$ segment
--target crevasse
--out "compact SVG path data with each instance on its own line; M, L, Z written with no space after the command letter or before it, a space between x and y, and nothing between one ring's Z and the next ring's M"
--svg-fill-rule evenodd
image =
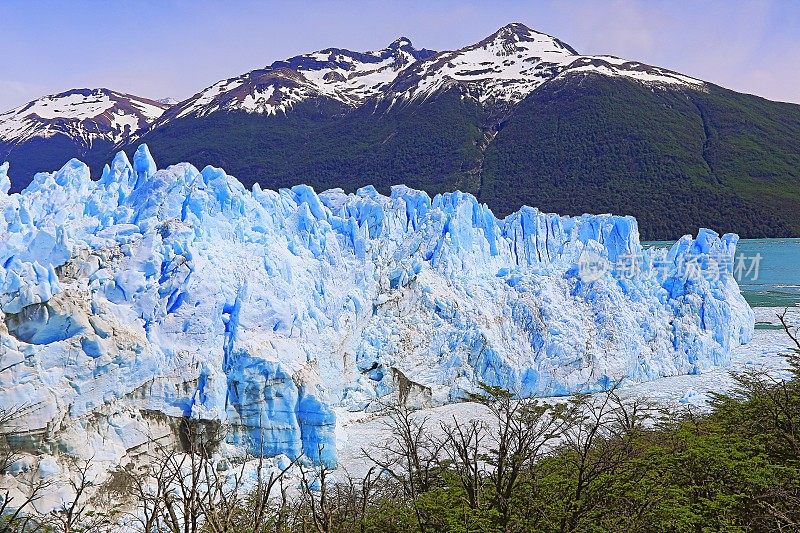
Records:
M696 240L686 235L670 249L643 249L634 218L606 215L563 217L526 207L500 221L471 195L457 192L434 196L397 185L388 197L367 186L350 195L336 189L318 193L304 185L278 191L244 188L236 179L211 166L200 171L186 163L158 170L146 146L140 146L131 161L121 152L94 182L85 164L73 159L56 173L39 173L22 193L9 195L8 164L0 166L0 368L0 405L26 405L25 431L51 440L91 419L104 421L93 431L116 434L119 455L138 441L124 429L144 411L223 422L228 442L255 454L305 456L335 464L334 406L363 410L391 392L412 393L431 403L457 401L481 382L503 386L521 395L559 395L605 389L618 380L650 380L663 376L700 372L728 361L730 348L751 339L754 318L729 270L738 237L701 229ZM608 271L587 280L578 268L586 254L607 262ZM619 265L631 258L640 267L624 274ZM701 276L683 267L690 260L699 265ZM654 262L662 267L655 272L640 268Z

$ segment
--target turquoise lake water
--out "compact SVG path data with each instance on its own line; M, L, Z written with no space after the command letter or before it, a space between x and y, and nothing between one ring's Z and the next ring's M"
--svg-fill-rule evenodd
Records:
M800 304L800 239L757 239L755 240L741 240L737 246L737 256L742 255L752 259L757 253L761 255L760 266L757 278L745 276L739 282L743 294L752 307L785 307Z
M745 298L752 307L786 307L800 304L800 239L796 238L787 239L743 239L738 242L735 264L742 264L744 268L736 277ZM650 242L642 244L649 246L670 246L672 242ZM754 260L759 266L750 270Z

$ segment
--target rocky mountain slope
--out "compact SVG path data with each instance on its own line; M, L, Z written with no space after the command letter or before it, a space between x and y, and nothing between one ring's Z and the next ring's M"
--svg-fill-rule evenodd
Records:
M418 60L429 57L435 52L415 49L407 38L400 38L383 50L363 53L340 49L328 49L275 62L266 68L252 71L238 77L218 82L171 109L153 125L153 129L163 127L172 121L186 117L200 118L218 112L241 111L252 114L268 115L285 114L291 111L296 104L309 100L331 100L352 108L361 104L367 99L379 95L395 78L399 72Z

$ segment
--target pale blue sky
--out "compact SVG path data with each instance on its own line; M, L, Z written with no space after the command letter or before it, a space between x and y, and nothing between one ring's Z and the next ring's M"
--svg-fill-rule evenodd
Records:
M0 112L42 95L79 87L106 87L151 98L173 97L181 100L222 78L233 76L290 56L332 46L357 50L379 49L403 34L417 46L439 50L454 49L478 41L506 23L517 21L564 40L582 53L605 53L666 67L738 90L773 99L800 103L800 1L567 1L520 1L324 2L182 1L178 0L133 2L0 0Z

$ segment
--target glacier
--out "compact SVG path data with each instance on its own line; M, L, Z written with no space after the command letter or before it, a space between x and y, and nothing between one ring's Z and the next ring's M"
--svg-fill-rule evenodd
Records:
M696 238L685 236L668 249L642 246L635 218L610 215L557 216L526 207L500 221L472 195L456 192L434 196L398 185L385 197L369 185L349 194L337 189L318 193L304 184L279 191L248 189L221 169L209 166L200 171L186 162L158 170L145 144L130 159L120 151L95 182L84 163L73 159L55 173L39 173L22 193L10 194L7 162L0 169L0 407L25 409L14 430L14 443L31 454L73 454L117 463L170 420L214 421L222 425L228 445L259 455L303 456L336 465L335 409L369 410L391 395L431 405L458 401L482 383L502 386L522 396L549 396L603 390L620 380L647 381L664 376L697 373L728 363L731 348L751 340L755 320L730 271L738 237L701 229ZM582 274L581 259L588 256L607 267L589 277Z

